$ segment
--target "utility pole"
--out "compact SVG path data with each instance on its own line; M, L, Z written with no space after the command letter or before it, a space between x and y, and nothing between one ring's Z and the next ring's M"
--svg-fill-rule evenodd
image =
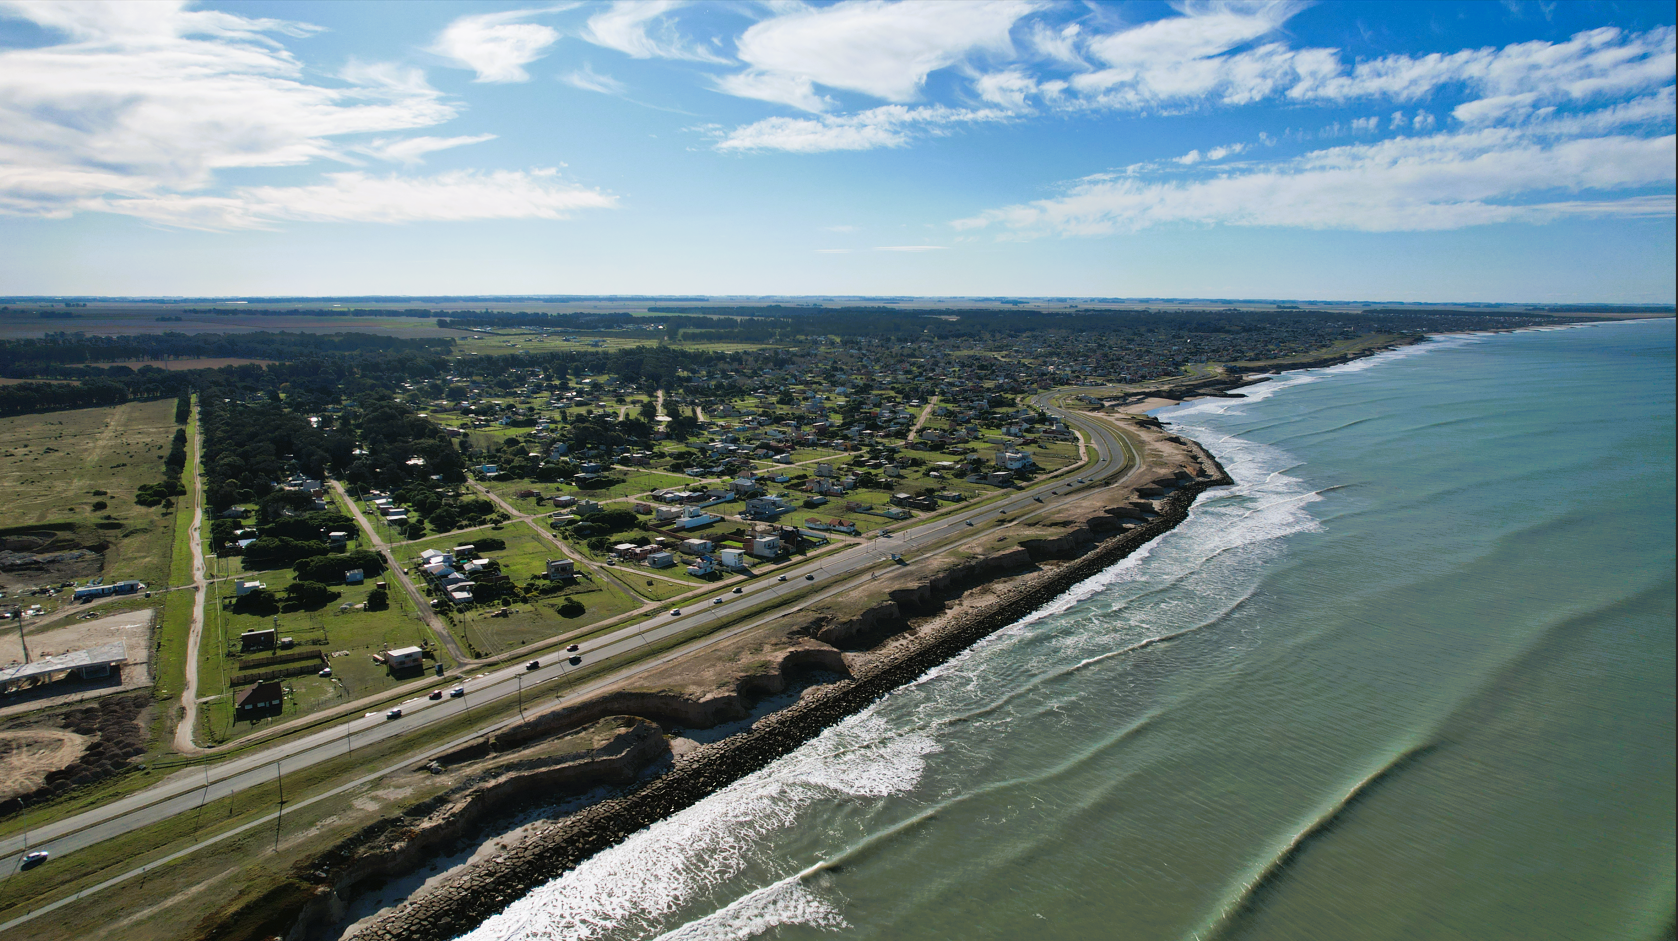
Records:
M17 623L19 634L20 644L22 648L24 663L29 664L31 660L24 634L24 624L21 609L14 607L10 613L11 618Z
M517 681L518 691L518 706L521 717L521 721L528 721L525 717L522 705L522 673L514 675Z

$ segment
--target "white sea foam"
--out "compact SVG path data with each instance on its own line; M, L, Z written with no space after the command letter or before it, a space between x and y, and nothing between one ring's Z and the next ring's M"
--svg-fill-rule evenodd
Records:
M1321 497L1289 473L1299 462L1281 448L1225 437L1215 449L1236 483L1203 496L1183 524L962 655L925 675L872 709L841 723L773 765L636 834L520 900L467 936L467 941L547 941L551 939L648 938L720 941L757 937L781 924L838 929L846 925L840 906L775 855L776 836L813 816L827 818L829 802L875 802L915 788L952 722L974 719L1004 727L1077 691L1054 678L1092 668L1122 668L1124 653L1219 622L1249 597L1258 581L1257 568L1279 539L1317 527L1307 507ZM1191 410L1172 416L1189 436L1211 431L1194 423ZM743 880L761 887L740 887L730 901L730 887ZM710 914L692 917L715 895ZM1023 657L1016 654L1017 645L1037 645Z
M754 849L766 834L794 825L805 810L819 801L877 798L912 787L923 773L925 756L938 748L930 737L900 733L867 712L836 725L797 752L707 798L687 810L642 831L533 892L464 937L471 941L538 941L648 935L660 930L668 917L696 901L704 893L738 874L755 859ZM749 937L739 932L755 924L757 932L779 923L830 924L839 913L804 890L788 889L748 903L743 899L712 916L716 933L690 937Z

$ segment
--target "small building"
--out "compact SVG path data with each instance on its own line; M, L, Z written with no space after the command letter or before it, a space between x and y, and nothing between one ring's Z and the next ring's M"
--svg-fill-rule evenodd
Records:
M406 647L388 651L385 658L387 666L393 671L414 668L422 665L424 651L418 647Z
M475 552L475 545L469 544L454 547L451 554L457 559L470 558Z
M719 554L720 560L723 567L735 571L743 570L746 566L746 554L743 549L723 549Z
M760 558L771 559L779 556L782 550L782 543L779 536L774 535L748 537L745 544L745 550L752 555Z
M688 554L697 555L711 553L714 549L714 544L710 540L694 538L687 538L681 542L681 551Z
M240 635L241 652L272 650L277 646L277 631L272 628L245 632Z
M667 551L655 551L648 555L646 559L648 565L655 568L661 568L670 567L675 565L675 558L673 554Z
M116 594L116 587L113 583L104 585L88 586L75 589L73 595L73 601L88 601L96 598L112 596Z
M284 694L282 684L278 681L266 681L255 684L241 695L237 703L237 716L242 719L276 714L283 709Z
M253 580L235 580L235 587L236 597L242 597L253 591L265 589L266 587L264 582Z
M551 580L567 579L575 577L575 562L570 559L548 559L546 563L546 575Z
M364 583L364 576L363 569L354 569L346 570L344 574L344 581L346 585L355 585Z
M703 555L694 563L687 567L687 571L690 575L697 576L702 576L710 574L715 571L712 557L708 555ZM737 552L739 550L724 550L725 554L731 551Z
M349 533L344 531L334 531L327 534L326 539L331 545L341 545L346 544L349 538Z

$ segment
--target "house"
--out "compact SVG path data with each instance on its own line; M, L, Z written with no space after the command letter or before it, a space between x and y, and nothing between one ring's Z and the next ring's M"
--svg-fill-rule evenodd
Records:
M346 585L351 585L362 584L364 580L363 569L354 569L346 570L344 574L344 580Z
M699 557L698 561L687 567L687 571L690 575L699 576L710 574L715 570L711 556L705 555ZM729 552L738 550L724 550L725 555Z
M648 565L655 568L663 568L675 565L675 558L673 554L667 551L655 551L648 555L646 559Z
M241 519L251 514L251 511L247 508L235 506L223 511L217 514L218 517L224 519Z
M736 549L724 549L719 553L721 563L724 567L733 571L740 571L746 569L746 554L744 550Z
M116 595L116 585L99 585L97 586L89 586L75 589L73 596L73 601L85 601L100 597Z
M246 595L253 591L266 588L265 583L255 580L236 580L235 585L236 597L241 597Z
M1029 466L1034 463L1030 455L1024 452L1009 450L998 450L995 455L995 464L1007 470L1017 470Z
M760 558L771 559L778 557L782 550L782 544L779 536L773 535L748 537L745 543L745 550L752 555Z
M272 628L245 632L240 635L241 652L248 652L275 649L277 642L277 631Z
M241 696L237 703L237 713L239 718L253 718L258 716L278 713L283 707L283 688L279 681L266 681L254 685Z
M710 553L715 549L713 543L709 540L694 538L684 539L681 545L681 551L688 554L699 555Z
M567 579L575 577L575 564L573 560L567 559L554 560L549 558L546 563L546 575L551 580Z
M326 541L333 545L341 545L346 544L349 539L349 533L342 531L334 531L327 534Z
M406 647L388 651L385 657L386 665L393 671L403 670L421 666L423 659L423 650L418 647Z

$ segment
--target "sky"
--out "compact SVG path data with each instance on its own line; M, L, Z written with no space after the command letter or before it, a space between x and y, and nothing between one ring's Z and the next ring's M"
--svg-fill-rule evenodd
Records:
M217 2L0 0L0 295L656 294L1183 297L1668 304L1675 302L1675 28L1672 2L1079 3L1020 0L550 3Z

